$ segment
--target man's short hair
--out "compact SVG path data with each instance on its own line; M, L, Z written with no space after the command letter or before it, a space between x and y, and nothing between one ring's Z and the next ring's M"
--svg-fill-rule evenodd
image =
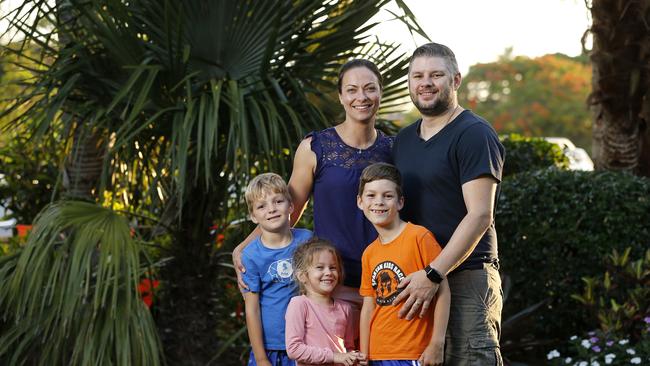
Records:
M245 198L248 208L249 213L253 212L254 203L259 200L262 200L267 195L277 193L284 195L291 202L291 197L286 183L282 177L274 173L264 173L257 176L250 181L245 192Z
M361 175L360 180L358 195L362 196L366 184L375 181L385 179L395 183L397 193L398 197L402 198L402 178L400 172L394 165L382 162L380 163L375 163L370 165L364 169Z
M420 46L414 51L410 59L409 64L409 68L415 58L422 57L439 57L444 59L446 64L449 71L453 76L459 73L459 70L455 55L452 50L448 47L444 45L432 42Z

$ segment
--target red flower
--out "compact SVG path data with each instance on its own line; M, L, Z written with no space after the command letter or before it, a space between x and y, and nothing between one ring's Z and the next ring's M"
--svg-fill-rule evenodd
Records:
M223 244L225 239L225 235L223 234L218 234L216 237L216 244L217 248L220 248Z
M143 301L148 308L151 308L153 301L153 291L159 287L159 280L152 280L148 278L143 278L138 285L138 291Z
M28 234L32 229L32 225L21 224L20 224L15 225L15 226L19 238L23 238L27 236Z

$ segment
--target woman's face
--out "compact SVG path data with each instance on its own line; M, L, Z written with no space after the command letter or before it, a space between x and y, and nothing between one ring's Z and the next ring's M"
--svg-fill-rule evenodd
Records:
M366 122L373 121L379 107L381 96L381 90L378 79L372 71L364 67L356 67L349 70L343 75L339 99L345 110L346 116L346 120L352 120Z

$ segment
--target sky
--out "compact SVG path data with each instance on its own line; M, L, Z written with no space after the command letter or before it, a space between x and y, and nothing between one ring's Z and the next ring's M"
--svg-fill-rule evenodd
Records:
M512 47L514 56L524 56L535 57L558 52L577 57L581 52L581 39L590 22L589 12L583 0L404 0L416 17L420 25L433 41L447 45L454 51L462 74L466 74L470 66L477 63L496 61L508 47ZM419 37L414 41L405 26L396 21L387 21L394 16L384 11L375 19L382 22L372 33L381 40L401 43L405 52L410 53L419 45L426 41Z
M574 56L581 54L581 38L590 24L589 13L583 0L403 0L417 17L420 24L432 40L447 45L455 52L461 73L466 74L470 66L477 63L494 61L509 47L513 47L513 56L522 55L532 57L559 52ZM426 40L418 37L414 40L404 25L395 20L389 20L395 17L386 11L383 11L374 19L382 23L371 32L381 40L401 43L404 52L410 53ZM1 9L3 13L20 0L3 0ZM387 7L393 10L398 10L395 5ZM4 29L5 25L0 20L0 29Z

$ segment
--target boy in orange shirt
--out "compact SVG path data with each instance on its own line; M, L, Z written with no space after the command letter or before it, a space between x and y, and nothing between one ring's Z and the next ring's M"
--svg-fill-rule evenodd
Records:
M449 314L450 292L446 279L442 280L438 294L429 310L429 316L407 320L397 318L400 307L391 305L398 293L397 286L401 280L409 274L422 269L442 251L432 233L423 227L402 221L399 216L399 211L403 206L404 201L401 189L401 175L394 166L384 163L369 165L362 173L357 200L358 207L363 211L366 217L374 226L379 234L378 238L367 247L362 256L362 273L360 293L364 298L360 322L360 344L361 352L367 355L371 366L413 366L415 361L427 366L443 364L445 335Z

